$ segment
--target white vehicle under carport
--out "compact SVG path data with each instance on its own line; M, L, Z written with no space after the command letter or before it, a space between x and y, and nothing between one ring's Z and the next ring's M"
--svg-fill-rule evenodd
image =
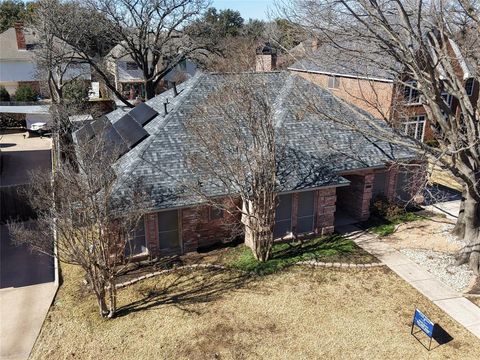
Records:
M26 127L29 133L30 134L34 134L43 135L50 132L51 126L51 116L49 112L49 105L39 104L41 105L14 105L0 106L0 113L13 114L25 114Z

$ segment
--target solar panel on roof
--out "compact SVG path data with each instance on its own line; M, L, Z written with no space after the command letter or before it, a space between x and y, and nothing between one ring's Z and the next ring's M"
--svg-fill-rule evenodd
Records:
M134 120L142 126L144 126L158 114L154 109L144 103L141 103L141 104L137 106L128 113Z
M77 142L82 143L87 141L93 138L95 134L95 133L92 127L89 123L86 123L75 132L75 134Z
M123 138L129 147L132 148L142 140L149 135L147 131L141 127L141 125L134 120L129 114L126 114L116 122L113 126Z
M113 126L109 123L104 130L103 134L105 142L105 150L113 156L117 156L119 157L126 153L129 149L127 145L123 139Z
M98 134L105 130L111 123L110 122L105 116L102 116L91 123L91 126L94 131L95 134Z

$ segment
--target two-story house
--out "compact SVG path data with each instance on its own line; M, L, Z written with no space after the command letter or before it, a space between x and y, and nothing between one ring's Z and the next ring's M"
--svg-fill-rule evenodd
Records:
M394 90L394 73L386 70L382 67L375 66L375 59L358 59L328 44L318 45L314 42L315 46L303 47L303 54L297 52L296 56L301 58L290 66L288 70L328 90L338 97L368 112L376 118L389 119Z
M121 44L118 44L109 52L106 58L107 69L113 77L116 90L120 92L125 97L130 100L134 100L138 98L145 99L145 81L143 72ZM197 66L192 61L185 59L168 72L165 76L159 83L155 91L158 94L172 87L173 82L179 83L193 76L197 70ZM158 66L163 65L159 62Z
M396 126L400 127L405 133L418 140L424 142L431 142L435 140L435 136L431 126L431 122L428 118L424 105L421 92L417 85L417 81L405 75L397 84L394 91L394 99L392 103L392 123ZM462 80L466 91L473 105L477 104L479 96L479 85L478 77L474 69L462 55L458 46L453 40L449 39L447 43L449 52L451 54L458 78ZM461 110L457 99L446 91L441 94L445 102L457 119L461 118Z
M33 88L37 93L43 97L49 97L48 91L41 86L42 82L46 82L45 76L41 74L37 66L36 51L41 48L40 39L33 29L24 26L22 22L18 22L12 27L0 34L0 86L2 86L13 96L20 85L27 85ZM84 63L70 62L65 69L64 80L81 79L90 83L91 79L91 71L89 65Z

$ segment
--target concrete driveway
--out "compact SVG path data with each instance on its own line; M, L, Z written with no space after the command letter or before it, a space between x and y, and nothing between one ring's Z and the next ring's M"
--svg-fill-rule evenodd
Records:
M54 298L58 286L55 280L53 259L49 256L33 253L25 246L16 246L12 243L8 229L5 225L0 225L0 358L1 359L27 359L39 333L49 308ZM44 138L30 138L24 137L22 132L0 132L1 168L0 184L2 187L23 184L29 182L29 171L37 169L49 170L51 166L51 140ZM3 214L11 212L15 213L15 202L9 201L1 204Z
M27 359L41 328L46 315L55 295L58 286L55 282L53 259L49 256L33 253L24 246L18 246L12 245L7 226L2 225L0 230L1 238L0 306L0 359Z

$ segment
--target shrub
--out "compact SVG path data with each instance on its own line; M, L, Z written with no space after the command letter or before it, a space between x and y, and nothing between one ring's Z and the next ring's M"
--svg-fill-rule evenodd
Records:
M6 89L2 86L0 86L0 101L10 101L10 95Z
M401 215L406 213L405 208L395 203L389 201L384 196L379 196L373 201L371 208L371 214L375 215L382 218L389 219L393 219Z
M31 86L27 85L20 85L17 89L15 93L15 101L25 101L23 102L37 101L38 95L37 93Z
M73 80L65 84L63 90L63 95L66 100L76 103L82 102L88 100L89 91L89 87L85 81L79 80Z

